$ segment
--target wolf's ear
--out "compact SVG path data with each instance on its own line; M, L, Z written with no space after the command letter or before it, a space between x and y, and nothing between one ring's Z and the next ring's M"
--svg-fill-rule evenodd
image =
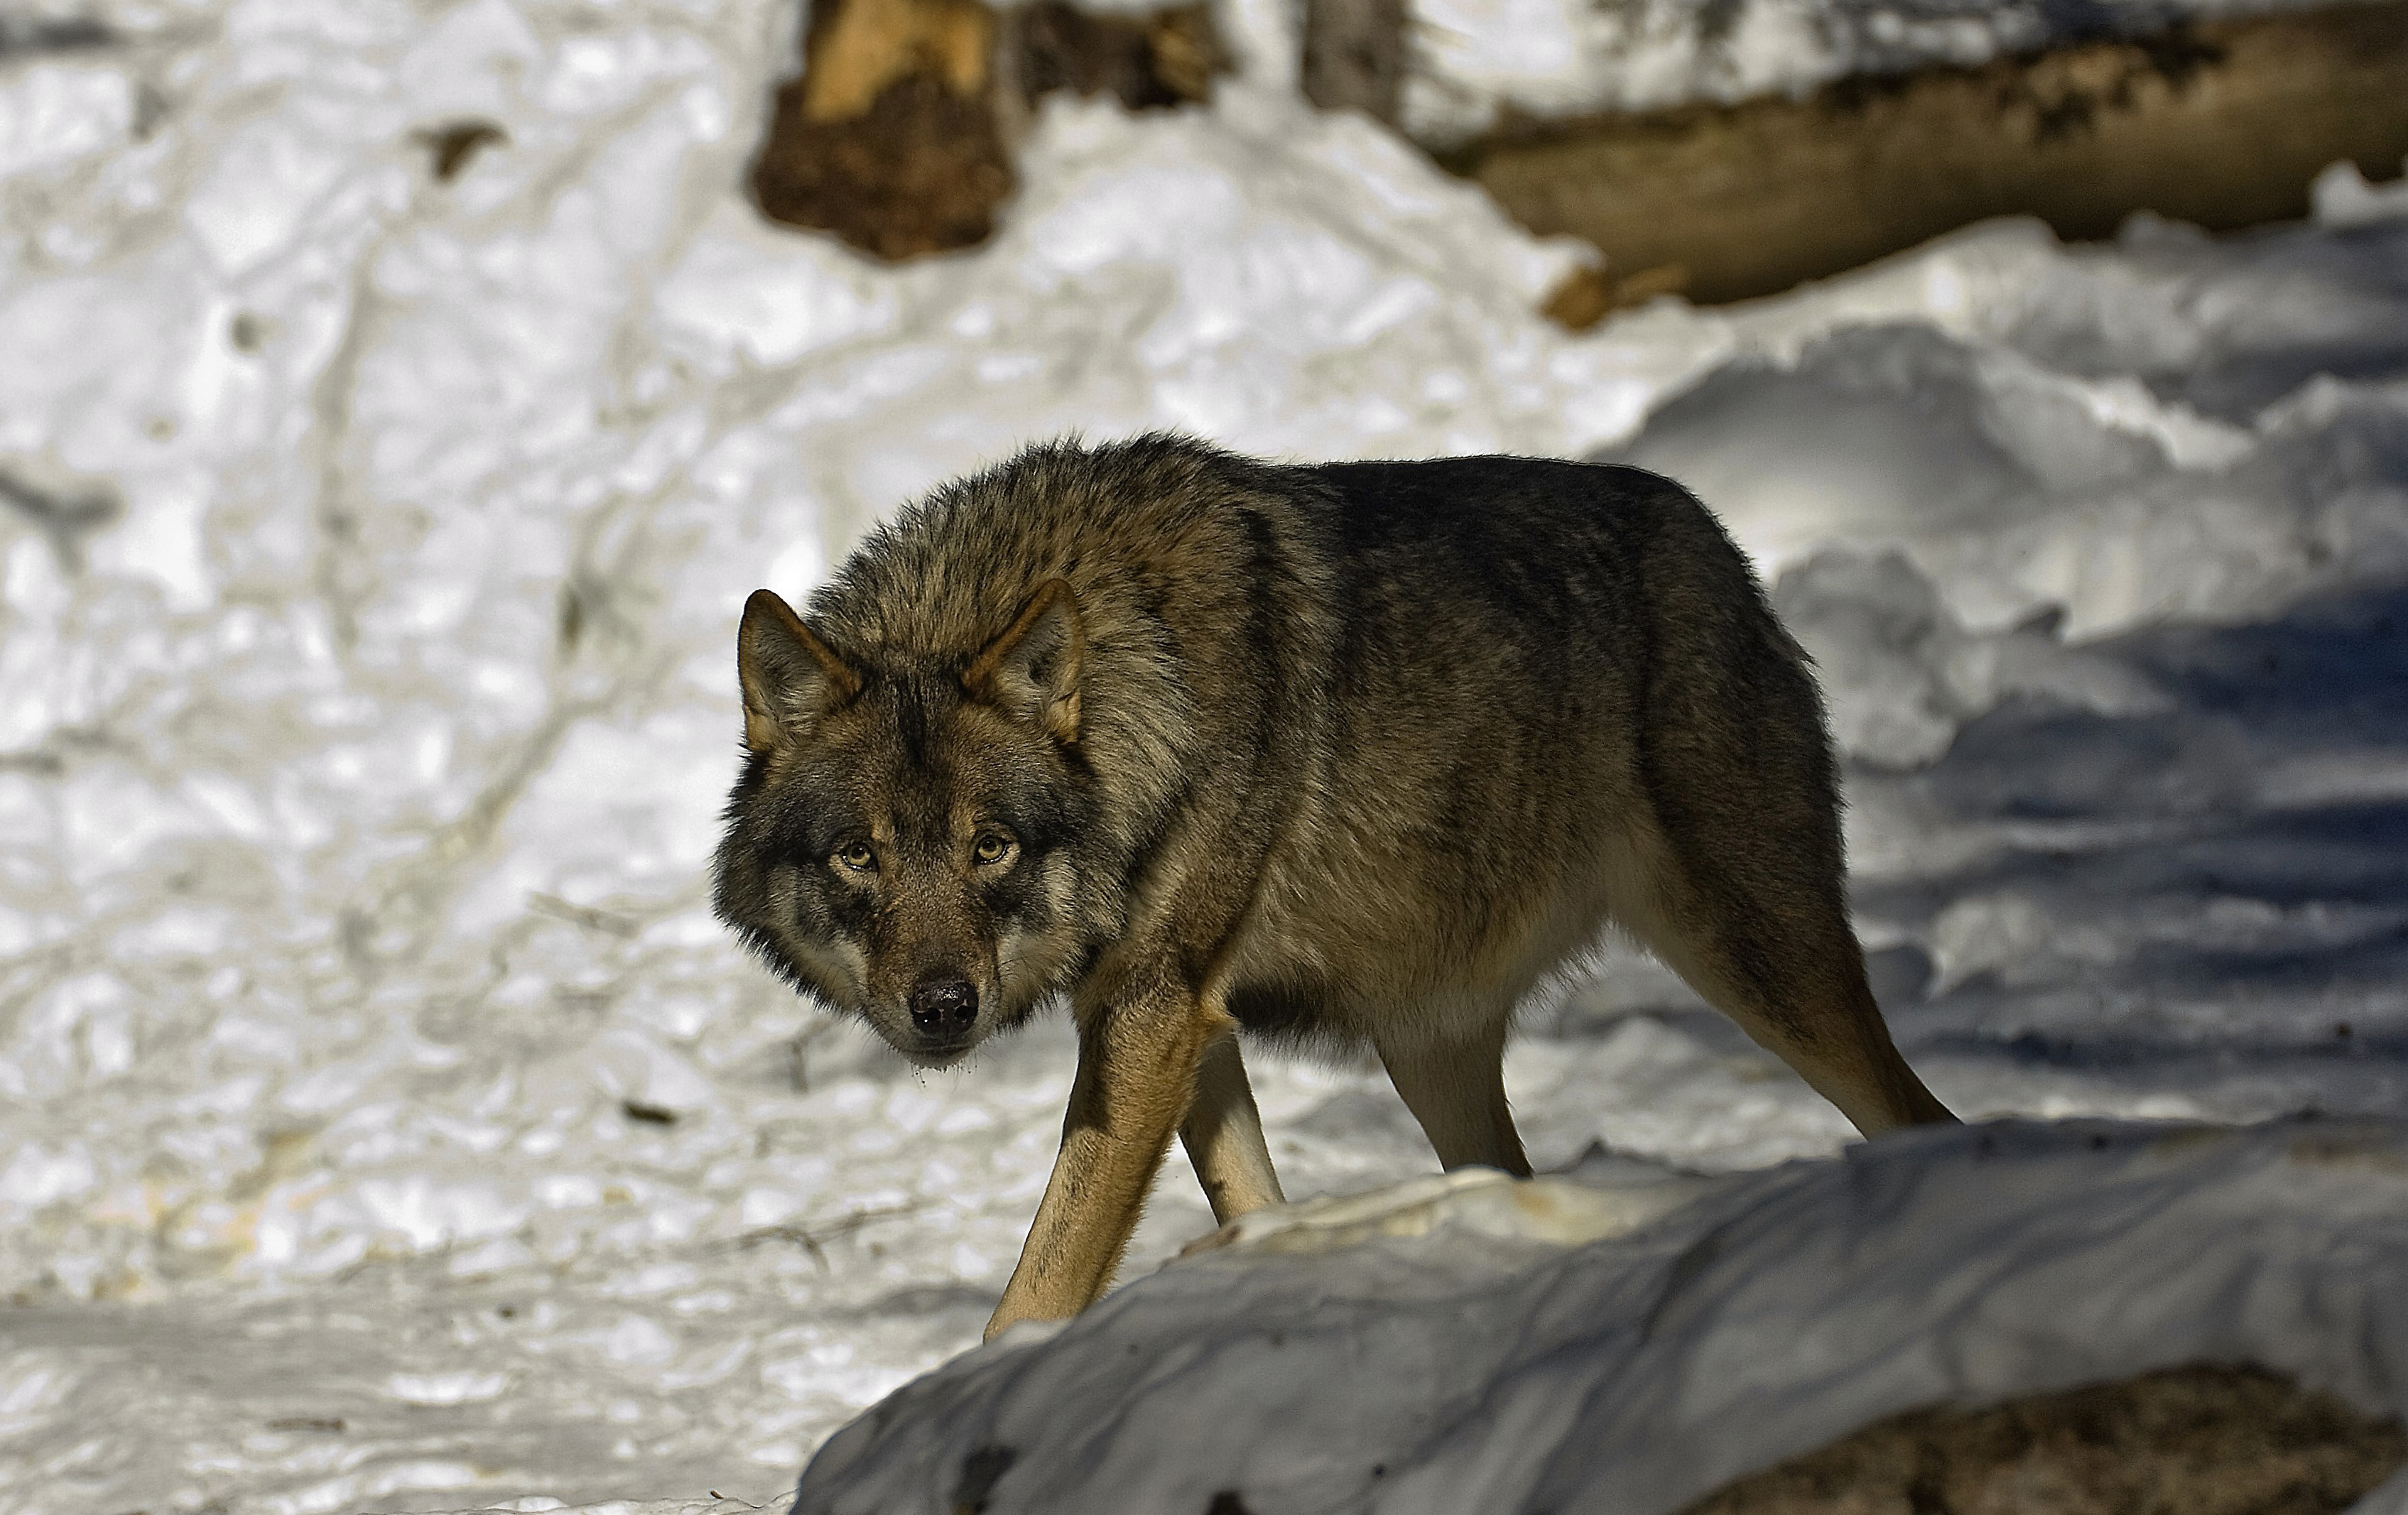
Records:
M1042 584L1010 627L979 654L963 676L964 688L974 698L1034 721L1065 745L1078 740L1080 722L1080 683L1084 649L1082 624L1074 593L1068 582L1057 579Z
M765 588L754 593L747 602L738 632L738 669L745 716L745 744L757 755L806 733L814 722L859 693L862 679L810 630L781 597Z

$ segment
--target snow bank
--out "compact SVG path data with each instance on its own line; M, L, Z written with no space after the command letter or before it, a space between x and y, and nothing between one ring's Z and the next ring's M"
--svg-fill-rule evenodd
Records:
M1975 630L1995 631L2054 608L2057 635L2080 641L2165 619L2233 619L2273 611L2313 587L2387 579L2408 570L2408 514L2397 404L2400 338L2408 309L2388 269L2408 245L2398 219L2324 237L2286 229L2220 242L2176 225L2137 216L2114 249L2061 249L2036 222L1989 222L1804 295L1734 310L1744 348L1652 410L1642 436L1612 453L1684 479L1713 504L1771 576L1825 544L1901 549Z
M2408 1416L2408 1126L2297 1121L2241 1132L2087 1122L2051 1126L2015 1122L1892 1137L1821 1161L1727 1179L1670 1216L1632 1229L1629 1179L1576 1168L1529 1185L1521 1204L1551 1217L1582 1206L1598 1239L1560 1251L1561 1223L1510 1226L1495 1184L1467 1184L1408 1201L1424 1215L1371 1239L1354 1223L1327 1228L1328 1248L1304 1246L1295 1225L1173 1264L1051 1334L1015 1332L900 1392L827 1444L802 1478L797 1515L1204 1510L1226 1490L1253 1512L1609 1509L1634 1515L1670 1511L1726 1481L1910 1407L1983 1402L2193 1362L2265 1365L2375 1412ZM2393 1510L2408 1494L2406 1472L2357 1508Z
M547 1497L537 1496L468 1510L447 1512L443 1515L747 1515L766 1508L749 1501L716 1497L695 1500L678 1499L649 1501L618 1500L572 1507Z

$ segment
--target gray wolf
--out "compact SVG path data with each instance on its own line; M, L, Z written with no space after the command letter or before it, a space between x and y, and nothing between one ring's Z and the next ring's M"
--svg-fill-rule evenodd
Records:
M751 596L738 636L746 757L716 861L716 909L752 950L802 992L865 1021L907 1058L941 1067L1067 996L1081 1050L1058 1158L1015 1271L988 1327L1078 1313L1107 1287L1175 1130L1221 1220L1281 1199L1237 1038L1374 1050L1443 1162L1530 1172L1509 1111L1499 1065L1515 1007L1615 927L1645 945L1868 1133L1953 1118L1899 1056L1870 990L1845 905L1835 774L1818 689L1737 548L1701 504L1670 480L1630 468L1498 457L1286 467L1157 435L1111 446L1043 445L933 493L870 536L797 614L767 590Z

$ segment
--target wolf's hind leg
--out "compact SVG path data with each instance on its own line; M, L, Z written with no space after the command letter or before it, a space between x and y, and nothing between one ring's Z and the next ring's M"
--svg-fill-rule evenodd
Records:
M1956 1117L1928 1091L1896 1049L1866 978L1861 950L1848 920L1839 866L1810 873L1812 860L1836 852L1811 836L1783 835L1777 804L1746 836L1689 834L1678 844L1662 836L1642 839L1641 851L1655 853L1640 899L1616 913L1624 925L1712 1004L1784 1061L1868 1136L1909 1124L1955 1122Z
M1645 800L1626 820L1623 887L1612 891L1612 913L1716 1008L1785 1062L1867 1135L1908 1124L1954 1121L1899 1054L1870 989L1847 908L1837 771L1817 692L1802 653L1772 618L1727 540L1691 522L1698 538L1658 553L1649 586L1663 625L1641 714L1637 773Z
M1511 1115L1502 1079L1503 1017L1493 1033L1463 1037L1396 1038L1379 1043L1380 1055L1394 1085L1424 1130L1446 1170L1475 1164L1498 1167L1519 1178L1532 1173Z
M1197 1076L1195 1096L1181 1127L1182 1139L1217 1222L1225 1224L1237 1216L1284 1201L1244 1068L1237 1035L1226 1032L1206 1047Z

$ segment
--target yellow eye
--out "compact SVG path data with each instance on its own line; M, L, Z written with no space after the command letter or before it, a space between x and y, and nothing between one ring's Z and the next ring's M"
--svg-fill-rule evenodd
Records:
M857 872L869 872L875 869L875 857L867 844L856 840L840 846L835 855L835 861L843 867Z
M1010 852L1011 845L1010 838L995 834L987 834L978 838L973 847L973 860L980 865L991 865L1002 861Z

